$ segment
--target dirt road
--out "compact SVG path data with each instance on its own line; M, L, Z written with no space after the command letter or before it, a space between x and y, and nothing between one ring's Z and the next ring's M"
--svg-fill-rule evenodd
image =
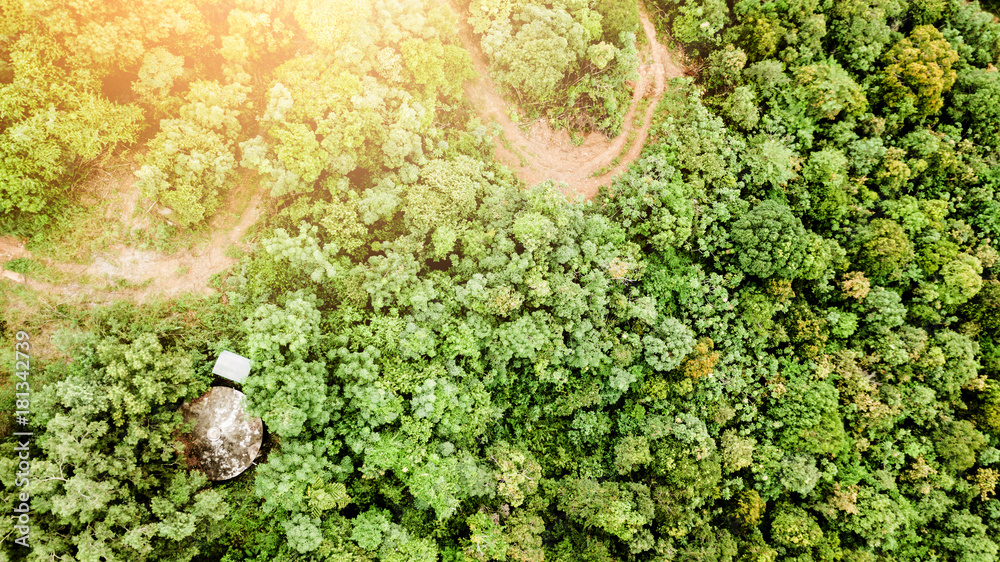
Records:
M510 108L487 71L488 65L468 22L461 22L460 37L472 56L479 78L465 86L471 101L485 120L499 123L512 152L497 138L496 155L530 186L547 179L565 182L567 196L580 195L589 199L638 157L648 134L656 107L665 90L667 79L683 75L683 71L663 46L657 42L654 27L647 16L640 12L640 19L647 41L630 105L620 135L610 140L599 133L588 134L580 147L573 144L566 130L554 131L545 120L535 121L525 133L510 117ZM230 193L226 206L210 221L207 239L191 244L189 248L172 253L140 249L122 242L93 253L87 265L46 259L38 260L72 281L54 284L0 268L0 282L23 283L36 292L56 300L74 300L96 303L129 298L141 302L154 297L171 297L186 293L211 293L209 277L234 265L235 261L225 254L230 246L237 245L261 215L265 199L263 192L249 181ZM121 221L127 229L149 226L137 222L140 199L131 167L127 166L118 174L90 192L96 196L95 205L110 197L119 198L114 205L107 206L104 221ZM0 264L21 257L32 257L19 239L0 237ZM634 126L637 108L644 97L650 97L640 129ZM603 168L607 170L600 177L593 174Z
M170 253L118 243L105 249L89 253L89 264L83 264L40 258L34 259L69 281L56 284L2 269L4 262L20 258L33 258L22 241L12 237L0 237L0 278L25 284L37 294L59 301L78 301L96 304L129 298L141 302L158 297L174 297L186 293L209 294L214 292L209 283L211 276L227 269L237 262L226 254L230 246L239 246L245 234L262 215L265 197L264 190L249 184L238 186L231 194L226 204L209 222L208 236L182 250ZM106 188L85 187L92 195L113 198L115 202L105 205L104 219L109 223L120 222L129 228L147 226L141 217L140 199L132 170L128 168L108 182Z
M547 179L565 182L569 187L567 196L578 194L589 199L596 195L600 186L608 183L638 157L647 138L656 107L665 90L667 79L683 76L683 70L666 49L657 41L654 27L646 14L640 11L640 18L648 49L643 51L639 71L640 77L635 86L632 101L624 120L622 132L612 140L595 131L587 135L582 145L574 146L566 130L554 131L544 119L533 122L526 133L510 119L511 112L498 87L489 75L487 59L469 25L463 21L460 26L460 37L471 56L480 78L466 86L467 95L485 120L499 123L512 150L505 147L501 139L497 139L496 156L530 186ZM634 132L633 118L641 100L647 96L651 98L639 129ZM600 176L594 177L593 173L610 166L617 156L619 162ZM625 151L630 135L634 138Z

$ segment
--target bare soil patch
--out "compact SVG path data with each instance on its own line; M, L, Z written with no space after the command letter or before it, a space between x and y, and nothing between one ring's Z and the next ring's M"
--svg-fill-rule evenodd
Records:
M649 133L656 107L665 90L667 79L685 75L682 68L664 46L657 41L655 29L648 16L640 10L640 18L647 45L641 55L639 78L633 90L633 97L620 134L611 140L598 132L588 133L579 146L573 144L568 130L553 130L546 118L532 122L526 133L511 118L511 108L488 73L488 62L467 22L460 21L460 38L472 57L479 79L466 84L466 92L483 119L496 121L502 128L504 139L497 139L495 155L530 186L545 180L561 181L568 185L567 197L577 194L589 199L596 195L600 186L606 185L638 157ZM633 118L643 97L651 97L640 128L634 127ZM625 151L630 135L634 138ZM608 170L595 177L595 171Z
M58 283L35 278L29 275L16 278L1 268L4 263L22 257L33 257L22 240L11 237L0 238L0 275L12 282L23 283L38 294L59 300L88 301L94 304L127 298L141 302L158 297L170 298L184 293L209 294L214 291L209 285L212 276L231 267L236 261L227 254L231 247L241 245L246 234L263 213L265 194L250 177L243 176L239 185L228 194L226 206L214 215L205 234L192 237L188 246L177 251L149 249L136 244L131 234L159 223L157 205L139 195L132 166L125 166L115 173L101 172L84 186L83 203L99 208L92 218L101 225L82 233L105 239L92 245L67 242L35 259L55 273Z
M12 236L0 236L0 263L1 263L24 257L31 257L31 252L27 250L24 241Z

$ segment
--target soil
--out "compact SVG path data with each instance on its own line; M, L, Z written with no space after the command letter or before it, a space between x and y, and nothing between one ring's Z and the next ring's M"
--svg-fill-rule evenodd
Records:
M208 240L176 253L168 254L152 250L142 250L122 245L96 255L93 262L81 272L86 275L111 281L122 279L142 287L136 290L135 296L140 302L152 297L171 297L185 293L196 293L209 294L215 292L208 286L211 276L227 269L235 264L235 259L227 256L227 251L231 246L238 245L242 237L262 214L263 190L253 191L249 185L244 184L229 195L227 206L216 214L209 222L208 230L211 234ZM241 214L239 206L247 201L248 196L250 201ZM70 266L60 265L64 269Z
M546 119L540 119L530 124L526 133L511 118L511 108L500 94L500 89L489 75L487 58L480 48L478 40L467 22L460 22L460 38L472 57L479 79L466 85L466 92L479 113L487 121L493 120L501 125L504 138L496 139L495 156L507 165L530 187L546 179L565 183L564 192L567 196L581 195L588 200L596 195L600 186L606 185L638 157L648 136L656 108L665 90L667 79L684 76L683 69L657 40L655 29L648 16L640 10L640 20L648 45L642 53L638 81L634 84L632 101L624 119L621 133L612 140L597 132L588 133L579 146L573 144L568 130L553 130ZM651 98L639 129L634 131L633 118L641 100L647 96ZM594 173L610 166L617 156L620 162L598 177ZM635 139L624 153L630 134ZM505 139L513 151L503 145Z
M31 258L31 252L26 249L24 242L15 237L9 236L0 236L0 263L22 258Z
M41 258L36 260L73 280L67 283L54 284L4 270L2 266L5 262L22 257L32 258L23 241L10 237L0 237L0 276L16 283L24 283L37 293L62 299L75 299L97 303L128 298L141 302L160 297L171 298L185 293L208 294L214 292L209 283L211 276L227 269L236 263L227 253L231 246L239 246L243 237L262 214L264 191L253 187L254 182L244 181L229 195L227 205L209 221L208 238L185 249L171 253L139 248L119 242L106 249L85 255L74 256L77 263ZM149 227L154 221L149 213L157 213L156 205L140 197L133 171L128 166L125 172L110 178L94 178L90 182L104 184L103 189L85 185L85 198L107 203L103 219L109 223L116 221L126 230Z

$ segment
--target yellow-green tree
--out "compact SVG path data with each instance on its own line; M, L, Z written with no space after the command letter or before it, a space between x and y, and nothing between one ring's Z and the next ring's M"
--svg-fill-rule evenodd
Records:
M927 24L914 29L909 36L896 43L883 57L886 66L882 75L882 85L884 89L884 100L889 107L905 115L911 114L918 118L934 116L941 110L944 102L944 94L948 92L955 82L957 74L953 67L960 56L938 29Z
M149 145L149 151L143 159L143 165L137 173L139 179L137 183L144 196L157 199L175 211L177 221L184 226L199 222L217 209L223 191L236 169L235 147L242 129L239 118L247 98L245 88L237 84L223 86L216 82L196 82L187 95L187 102L180 110L180 118L161 120L161 130Z

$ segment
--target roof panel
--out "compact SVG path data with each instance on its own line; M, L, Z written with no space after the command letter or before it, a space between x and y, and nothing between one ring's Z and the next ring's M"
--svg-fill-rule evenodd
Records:
M240 355L227 351L223 351L218 358L212 372L217 375L228 379L238 383L242 383L246 379L250 372L251 364L249 359Z

